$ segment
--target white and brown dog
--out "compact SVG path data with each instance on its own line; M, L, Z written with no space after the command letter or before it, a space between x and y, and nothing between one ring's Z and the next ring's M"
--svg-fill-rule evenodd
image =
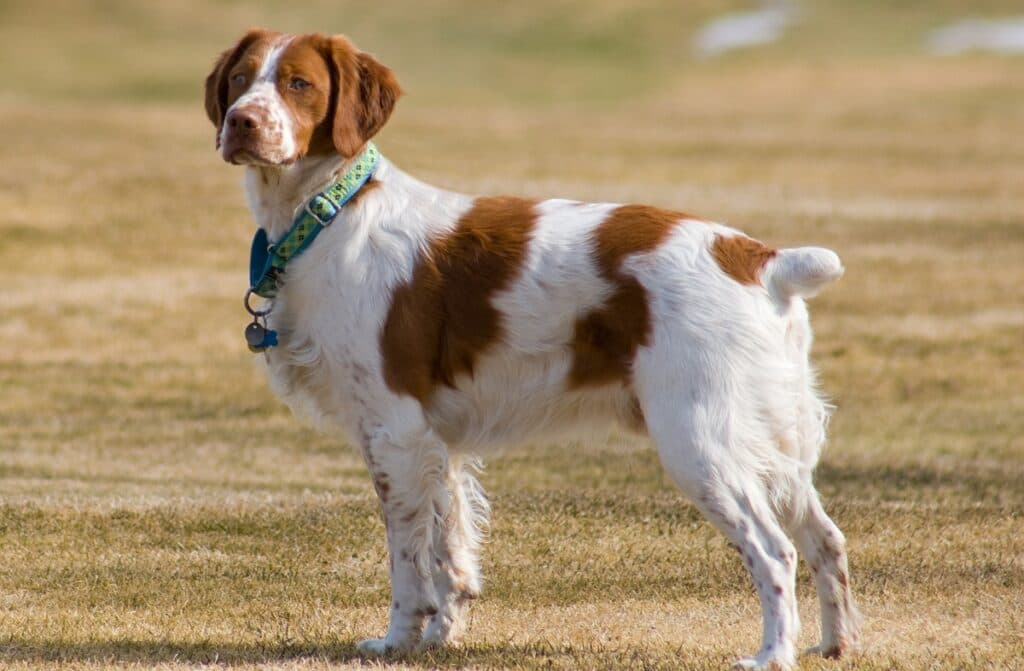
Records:
M421 183L382 158L369 181L281 278L268 326L279 332L280 344L266 351L269 376L275 391L296 411L344 432L362 451L383 507L393 593L387 634L359 645L367 654L452 643L463 633L467 604L481 589L478 554L490 507L473 475L476 458L554 430L612 421L652 438L667 471L704 515L735 544L756 585L763 611L763 644L756 656L736 662L743 669L793 666L799 622L794 591L798 548L813 572L821 607L822 641L812 651L838 657L856 642L859 618L850 593L844 536L823 510L811 476L825 438L828 410L818 394L808 356L812 339L804 299L839 277L843 267L834 252L819 248L773 249L733 229L677 212L647 206L461 195ZM312 196L345 173L389 116L401 90L391 71L341 36L291 35L253 29L221 55L206 83L206 105L224 161L246 165L246 189L257 226L278 241Z

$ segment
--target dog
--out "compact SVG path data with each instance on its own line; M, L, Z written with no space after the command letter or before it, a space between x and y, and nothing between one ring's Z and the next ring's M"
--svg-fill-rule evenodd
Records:
M759 652L736 663L742 669L791 668L795 663L799 621L794 591L798 548L813 573L821 610L822 641L809 652L837 658L857 643L860 618L851 595L844 536L824 511L811 477L823 444L830 409L819 394L809 356L812 336L804 300L841 276L844 268L835 252L817 247L774 249L731 228L679 212L648 206L464 195L429 186L404 173L380 155L371 140L389 118L402 91L392 71L343 37L252 30L220 55L206 81L205 104L223 160L246 167L245 188L257 227L250 292L272 297L254 316L246 335L253 350L264 352L271 387L296 413L345 436L362 451L384 514L392 590L389 626L384 637L358 643L364 655L457 643L464 631L468 603L482 591L478 554L489 519L489 505L475 476L479 457L550 432L615 423L653 440L665 469L695 506L738 550L756 585L763 612L763 642Z

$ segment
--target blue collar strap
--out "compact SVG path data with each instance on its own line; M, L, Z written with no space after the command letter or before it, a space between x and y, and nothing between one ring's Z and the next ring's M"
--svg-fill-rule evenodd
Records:
M364 151L343 176L322 191L314 195L297 215L291 227L277 243L270 244L266 231L262 228L258 229L253 239L250 256L250 292L265 298L273 298L276 294L288 263L307 249L320 232L332 223L343 207L371 177L379 162L380 154L373 143L369 142Z

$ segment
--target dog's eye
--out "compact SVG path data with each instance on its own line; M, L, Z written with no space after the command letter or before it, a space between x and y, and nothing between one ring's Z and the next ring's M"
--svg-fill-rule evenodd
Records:
M292 90L301 91L308 89L312 85L307 81L298 77L295 77L291 79L289 86Z
M232 83L238 86L242 86L246 83L246 78L245 74L239 73L234 75L233 75L231 79Z

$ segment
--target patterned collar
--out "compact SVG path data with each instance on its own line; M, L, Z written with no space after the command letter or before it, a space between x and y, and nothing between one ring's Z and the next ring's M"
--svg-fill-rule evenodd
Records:
M277 344L277 333L265 327L265 317L271 309L257 310L249 306L249 298L253 294L270 299L274 298L282 282L287 264L309 247L320 232L331 224L343 207L371 177L379 162L380 153L373 143L369 142L363 152L347 171L337 180L311 198L298 213L291 227L276 243L271 244L266 231L262 227L257 230L252 242L250 257L250 287L245 294L245 307L253 317L253 321L246 329L245 334L250 350L260 352Z
M252 243L250 258L250 289L252 293L265 298L273 298L276 294L283 274L288 263L307 249L319 233L331 223L346 203L353 197L372 175L378 163L381 154L371 141L356 161L343 175L324 190L314 195L297 215L291 227L277 243L270 244L266 231L261 228L257 230Z

